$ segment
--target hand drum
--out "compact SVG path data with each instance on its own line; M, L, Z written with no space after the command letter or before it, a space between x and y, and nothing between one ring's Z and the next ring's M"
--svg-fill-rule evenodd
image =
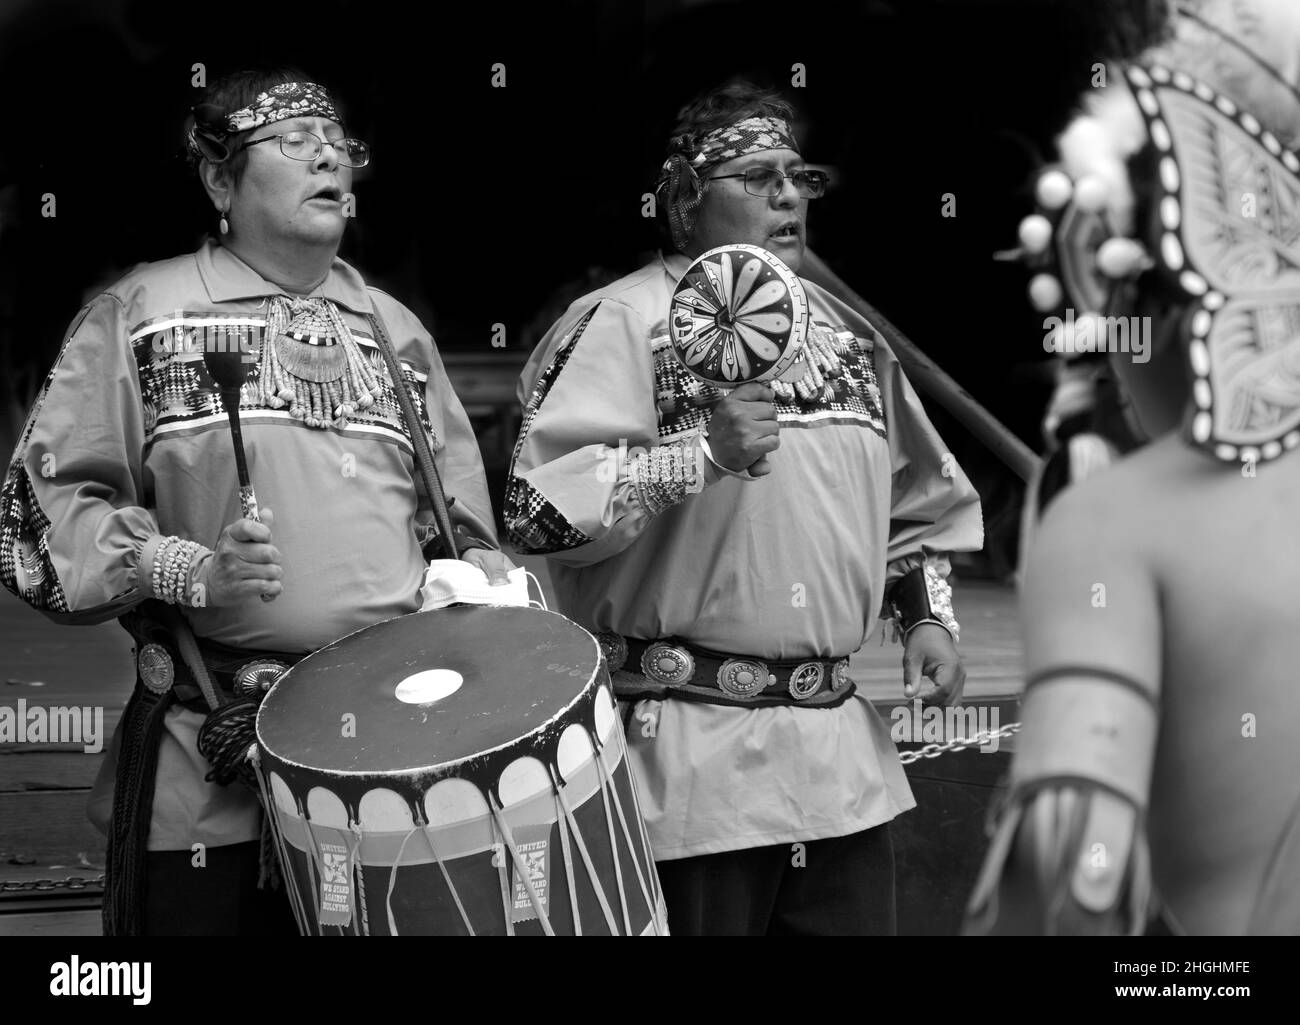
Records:
M685 369L697 379L720 388L733 388L745 383L803 376L803 350L808 317L807 298L800 280L783 261L762 248L739 243L708 250L690 265L674 291L669 318L669 331L673 350Z

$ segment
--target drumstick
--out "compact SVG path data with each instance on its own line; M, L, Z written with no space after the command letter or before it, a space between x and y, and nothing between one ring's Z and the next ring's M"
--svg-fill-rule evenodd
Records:
M224 351L207 350L204 354L205 365L213 379L217 383L230 426L236 465L239 500L244 517L261 523L257 500L247 467L239 411L241 389L251 370L251 364L240 351ZM261 594L262 601L267 602L274 600L274 595Z

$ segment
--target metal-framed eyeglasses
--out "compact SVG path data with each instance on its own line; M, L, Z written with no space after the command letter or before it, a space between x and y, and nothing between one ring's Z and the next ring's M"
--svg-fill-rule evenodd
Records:
M333 148L341 165L356 168L367 166L371 153L369 145L357 139L345 138L335 140L323 139L311 131L296 130L285 133L272 135L243 144L239 149L244 149L273 140L279 140L280 150L285 156L295 160L311 161L317 158L326 143Z
M743 180L744 188L748 194L768 198L779 196L786 180L790 178L800 198L819 198L825 195L829 182L829 175L823 171L811 169L802 169L786 174L775 167L750 167L743 173L715 176L705 180L710 181L738 178Z

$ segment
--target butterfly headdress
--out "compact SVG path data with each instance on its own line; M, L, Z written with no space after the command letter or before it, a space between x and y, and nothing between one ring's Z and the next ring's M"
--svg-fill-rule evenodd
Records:
M1040 212L1021 224L1022 253L1051 268L1031 281L1031 300L1044 313L1068 304L1071 333L1094 342L1113 332L1113 323L1136 311L1135 296L1160 294L1175 311L1193 389L1183 431L1188 442L1224 461L1264 462L1300 445L1300 159L1262 120L1215 84L1163 60L1173 54L1205 54L1205 45L1187 46L1185 35L1174 48L1159 48L1122 69L1135 112L1129 119L1142 140L1093 160L1093 172L1072 181L1061 169L1050 169L1038 181ZM1300 117L1300 95L1246 46L1189 12L1182 12L1192 32L1217 36L1225 54L1186 64L1198 72L1232 65L1233 83L1247 82L1256 96L1268 95L1270 119L1290 128ZM1123 136L1127 128L1123 117L1065 134L1063 149L1100 146L1099 135ZM1056 350L1078 355L1070 337ZM1279 95L1291 109L1279 116Z

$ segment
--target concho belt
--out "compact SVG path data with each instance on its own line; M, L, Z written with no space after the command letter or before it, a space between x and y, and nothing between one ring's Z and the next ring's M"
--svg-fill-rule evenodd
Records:
M650 641L624 637L611 631L596 634L611 673L625 668L628 672L612 679L616 696L621 700L673 697L741 707L792 705L811 707L834 707L848 698L856 688L848 676L848 658L777 661L711 651L671 637ZM627 679L635 673L640 679Z
M191 710L207 713L208 709L169 630L141 607L122 617L122 623L136 640L138 670L142 684L155 693L163 693L176 685L178 702ZM229 696L255 696L264 692L303 655L277 652L261 652L233 648L200 638L197 646L215 685Z

